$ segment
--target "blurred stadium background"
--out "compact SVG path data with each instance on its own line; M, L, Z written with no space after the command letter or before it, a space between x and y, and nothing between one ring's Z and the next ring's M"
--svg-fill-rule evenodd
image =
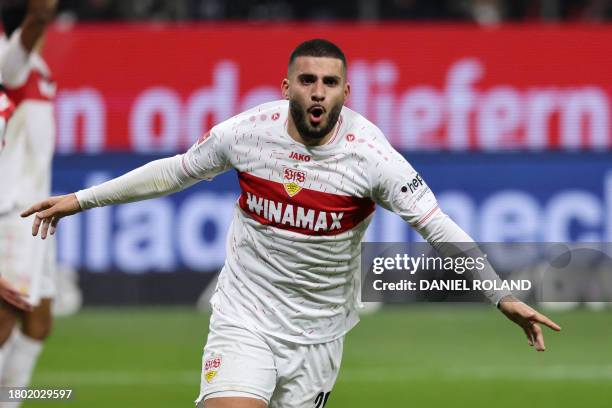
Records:
M338 43L347 53L353 92L349 105L376 123L428 181L444 209L477 240L491 242L549 242L612 241L612 25L612 0L407 0L309 1L265 0L60 0L60 13L46 40L45 55L59 86L56 104L58 135L53 179L55 193L70 192L105 180L158 157L180 153L212 125L261 102L280 98L280 84L291 48L307 38L324 37ZM154 407L189 406L197 395L201 353L209 318L195 309L196 302L223 263L226 231L239 189L232 172L171 197L114 208L97 209L63 221L58 234L59 262L77 272L81 294L65 290L59 313L78 312L59 319L36 372L33 386L61 386L75 389L74 407ZM541 356L527 348L521 334L486 306L389 306L367 317L348 338L340 379L327 406L333 407L475 406L608 407L612 398L612 335L609 311L583 308L550 313L565 329L564 334L547 336L549 351ZM379 209L367 237L371 241L410 241L417 237L400 219Z

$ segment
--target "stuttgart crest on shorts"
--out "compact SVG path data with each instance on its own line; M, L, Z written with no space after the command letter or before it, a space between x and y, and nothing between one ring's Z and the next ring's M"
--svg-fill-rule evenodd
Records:
M293 168L287 167L283 167L283 182L284 188L288 195L292 197L299 193L302 189L305 183L307 175L305 171Z
M222 363L222 359L221 356L213 356L205 360L204 369L204 376L207 382L209 383L213 380L220 368Z

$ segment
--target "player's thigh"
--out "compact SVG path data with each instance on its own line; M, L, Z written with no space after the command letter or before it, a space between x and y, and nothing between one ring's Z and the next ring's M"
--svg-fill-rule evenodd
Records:
M21 312L11 305L0 299L0 346L1 348L10 336L13 329L21 314Z
M52 325L52 315L51 310L52 300L49 298L43 298L39 303L32 311L23 313L22 328L23 333L29 337L39 340L44 340L50 333Z
M37 305L45 293L40 291L48 290L46 283L51 281L45 279L44 273L47 268L45 260L50 252L55 250L53 238L49 243L39 239L34 239L31 234L31 220L22 219L17 212L11 212L0 216L0 274L6 279L17 289L27 295L28 302L33 305Z
M245 397L224 397L214 398L214 397L204 401L204 408L267 408L267 404L263 401L255 398Z
M342 355L344 338L341 338L327 343L310 345L301 345L294 348L290 347L280 347L275 352L279 374L277 385L269 404L269 408L321 408L325 407L330 397L339 372Z
M276 370L271 349L266 341L259 335L241 326L228 321L213 311L208 338L204 350L200 394L196 402L197 407L209 407L208 400L219 400L211 404L228 404L230 398L245 398L244 403L256 403L260 406L266 406L274 390L276 383Z

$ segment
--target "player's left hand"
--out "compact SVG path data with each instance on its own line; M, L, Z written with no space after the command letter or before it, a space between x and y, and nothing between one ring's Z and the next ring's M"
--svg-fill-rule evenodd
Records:
M25 300L25 295L21 293L17 290L4 278L0 277L0 296L3 300L19 309L26 311L30 311L34 308Z
M545 351L545 346L543 332L539 324L542 324L556 331L560 331L561 327L555 323L546 316L538 312L526 304L511 296L507 296L501 300L498 307L503 314L522 328L526 336L530 346L535 346L537 351Z

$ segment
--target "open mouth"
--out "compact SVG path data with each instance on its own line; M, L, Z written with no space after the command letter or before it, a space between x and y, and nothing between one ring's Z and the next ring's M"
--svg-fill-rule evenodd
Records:
M325 109L321 106L313 106L308 110L310 122L319 124L325 112Z

